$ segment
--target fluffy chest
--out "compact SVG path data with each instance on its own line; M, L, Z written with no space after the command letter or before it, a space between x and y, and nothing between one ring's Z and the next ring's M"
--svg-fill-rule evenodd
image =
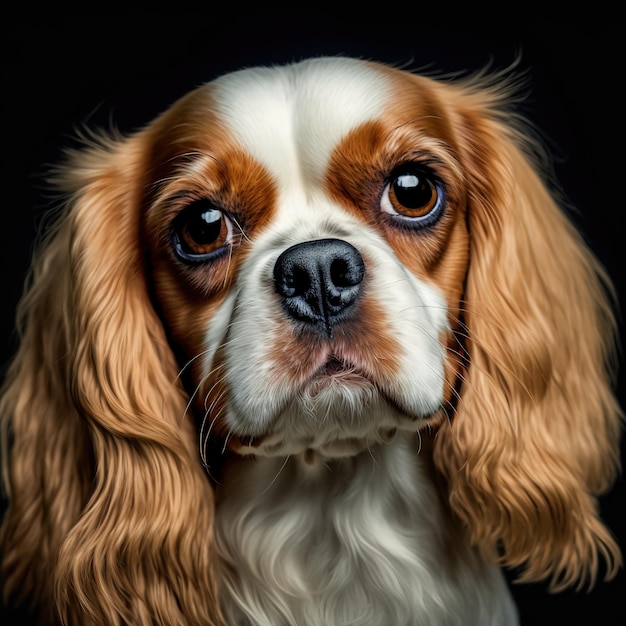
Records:
M377 626L401 625L516 624L515 611L500 571L482 562L464 543L459 532L445 523L438 498L410 438L401 438L386 446L366 451L354 457L326 462L316 460L264 458L241 462L225 476L222 498L217 511L217 533L224 577L224 607L229 622L238 625L267 625L332 626L341 624Z

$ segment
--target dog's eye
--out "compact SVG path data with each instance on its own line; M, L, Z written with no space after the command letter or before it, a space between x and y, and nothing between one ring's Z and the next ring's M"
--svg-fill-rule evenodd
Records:
M421 228L431 225L440 217L444 206L444 191L442 185L438 183L434 176L424 168L414 165L406 165L392 173L382 195L380 205L382 211L412 227Z
M179 258L188 263L202 263L212 259L226 250L233 238L233 224L230 218L224 212L209 200L197 200L184 209L174 222L173 233L174 250Z

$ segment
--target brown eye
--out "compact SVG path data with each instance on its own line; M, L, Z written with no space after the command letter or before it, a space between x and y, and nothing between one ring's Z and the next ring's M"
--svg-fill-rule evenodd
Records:
M197 200L184 209L174 222L173 231L173 243L175 252L180 259L188 263L202 263L210 260L226 251L233 238L233 225L231 220L222 210L209 200Z
M421 228L433 224L440 216L444 207L444 191L442 185L438 183L432 173L420 166L409 164L393 172L382 194L380 205L381 210L397 219L404 225L416 228Z

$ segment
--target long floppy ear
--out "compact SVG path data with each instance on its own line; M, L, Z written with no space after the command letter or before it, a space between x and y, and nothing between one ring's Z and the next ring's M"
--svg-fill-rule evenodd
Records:
M521 581L549 580L554 591L574 585L594 585L603 556L607 578L614 575L622 562L618 547L598 517L596 496L609 487L619 468L620 411L612 393L610 368L615 342L615 325L611 310L611 287L602 269L559 207L538 173L533 147L511 124L511 117L497 111L499 92L463 87L454 91L455 123L460 137L462 162L468 177L468 222L471 250L464 305L469 363L463 379L457 412L436 436L436 463L447 478L451 508L467 525L472 539L492 560L504 566L522 567Z
M1 531L2 553L1 573L4 599L12 604L43 607L40 618L47 624L55 612L68 624L219 624L212 554L213 494L198 461L193 427L186 415L185 395L176 383L178 370L159 319L151 306L142 249L140 200L142 180L143 133L128 139L119 138L94 145L76 155L61 177L61 184L72 196L35 262L29 287L21 303L22 341L6 381L1 402L5 476L10 503Z

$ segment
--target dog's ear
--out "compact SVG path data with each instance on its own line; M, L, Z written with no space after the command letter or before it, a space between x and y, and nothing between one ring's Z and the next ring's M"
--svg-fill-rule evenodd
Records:
M64 211L35 260L30 285L20 305L22 339L5 384L1 404L6 474L10 503L1 531L3 594L15 602L43 604L70 623L92 624L91 615L99 615L109 623L164 623L209 624L219 622L212 559L213 494L197 459L197 448L182 389L177 384L178 369L160 320L151 307L141 233L141 195L144 140L142 132L131 138L99 142L74 155L58 178L61 186L70 196Z
M607 277L540 177L534 148L511 123L511 116L495 112L500 96L496 89L458 88L447 97L459 138L462 164L467 175L470 259L464 304L469 365L463 379L457 411L438 433L435 452L437 466L447 476L451 508L468 525L472 540L494 561L505 566L523 566L522 581L550 578L552 589L595 583L601 554L606 564L605 574L612 577L622 560L617 546L599 518L596 497L611 484L619 465L620 412L612 392L611 364L615 342L615 326L611 308L611 289Z

